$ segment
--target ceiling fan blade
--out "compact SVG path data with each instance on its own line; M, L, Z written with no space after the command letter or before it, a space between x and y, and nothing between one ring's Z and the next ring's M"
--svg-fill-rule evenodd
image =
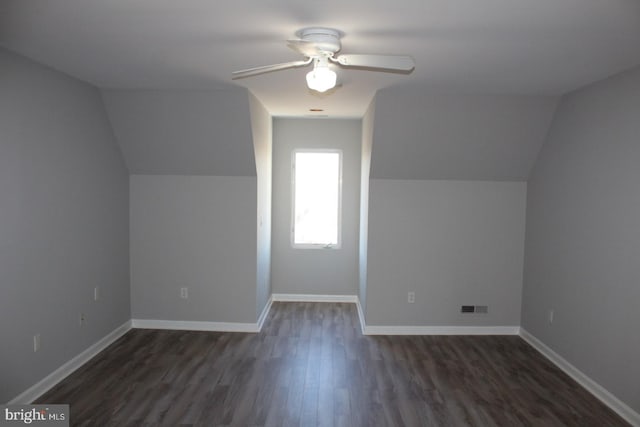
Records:
M350 67L358 67L375 68L388 70L409 71L413 70L415 67L415 63L412 57L404 55L379 55L357 54L345 54L339 56L333 60L343 66Z
M291 39L293 40L287 40L287 46L293 50L307 57L314 57L322 54L323 53L319 50L314 42L305 40Z
M311 63L312 59L310 58L306 60L295 61L284 63L270 65L251 68L232 72L232 79L238 79L266 73L285 69L298 67L307 65Z

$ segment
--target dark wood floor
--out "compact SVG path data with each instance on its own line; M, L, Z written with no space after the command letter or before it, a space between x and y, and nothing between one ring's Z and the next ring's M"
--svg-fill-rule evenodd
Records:
M147 330L132 330L92 360L39 399L39 403L70 403L72 425L123 426L163 425L314 426L622 426L626 423L517 336L361 336L354 304L326 303L274 303L262 332L257 334Z

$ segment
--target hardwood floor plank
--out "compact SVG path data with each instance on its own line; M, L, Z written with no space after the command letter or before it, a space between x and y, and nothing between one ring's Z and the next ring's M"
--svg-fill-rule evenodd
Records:
M309 387L305 386L303 394L300 422L300 426L309 427L316 427L318 424L318 408L319 386L311 386Z
M282 420L284 419L287 402L288 388L284 387L277 387L274 392L271 405L268 412L267 418L265 422L265 427L277 427L282 425Z
M352 426L351 416L351 412L350 399L348 389L344 388L333 388L334 405L334 409L333 413L334 417L334 421L333 426L348 427Z
M355 305L345 303L306 303L274 302L261 333L255 334L187 331L132 330L38 399L37 403L66 403L71 405L71 426L168 426L181 425L208 426L432 426L580 426L628 426L623 420L517 336L361 336Z
M282 425L293 426L299 423L302 404L302 399L309 362L308 363L310 351L309 348L311 339L302 340L300 341L306 344L307 349L305 350L306 357L297 357L290 359L291 368L288 385L288 392Z
M317 425L321 427L329 427L333 426L334 412L334 388L331 386L325 383L318 389L318 408Z

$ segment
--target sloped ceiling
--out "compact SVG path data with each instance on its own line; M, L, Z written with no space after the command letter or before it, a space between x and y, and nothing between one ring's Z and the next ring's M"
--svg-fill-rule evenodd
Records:
M109 116L132 174L185 174L256 175L247 89L275 116L325 115L330 118L361 117L377 95L371 173L372 178L525 180L546 133L558 96L640 64L640 2L636 0L405 0L400 3L380 0L320 1L264 0L108 0L5 0L0 3L0 46L102 88ZM415 58L416 68L410 75L337 69L341 86L322 95L307 89L303 78L308 69L287 70L240 80L231 80L232 70L300 59L283 41L295 37L295 31L308 26L328 26L344 31L343 53L408 54ZM309 108L323 109L317 114Z
M111 123L122 150L131 174L217 175L224 176L256 176L256 169L252 136L249 98L246 89L207 91L119 91L115 90L103 91L103 97Z
M556 107L557 97L503 95L498 96L440 95L386 89L379 92L376 98L376 109L374 123L371 178L414 179L502 180L525 181L543 144Z

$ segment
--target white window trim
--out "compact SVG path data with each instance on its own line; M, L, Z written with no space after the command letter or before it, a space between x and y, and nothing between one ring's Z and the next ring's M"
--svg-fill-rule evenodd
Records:
M315 249L336 250L341 249L342 239L342 198L343 176L343 151L340 149L305 149L293 149L291 156L291 187L290 191L291 197L291 210L290 243L292 248L297 249ZM338 193L338 201L337 244L299 244L295 243L295 163L296 153L339 153L339 175L338 180L339 184Z

